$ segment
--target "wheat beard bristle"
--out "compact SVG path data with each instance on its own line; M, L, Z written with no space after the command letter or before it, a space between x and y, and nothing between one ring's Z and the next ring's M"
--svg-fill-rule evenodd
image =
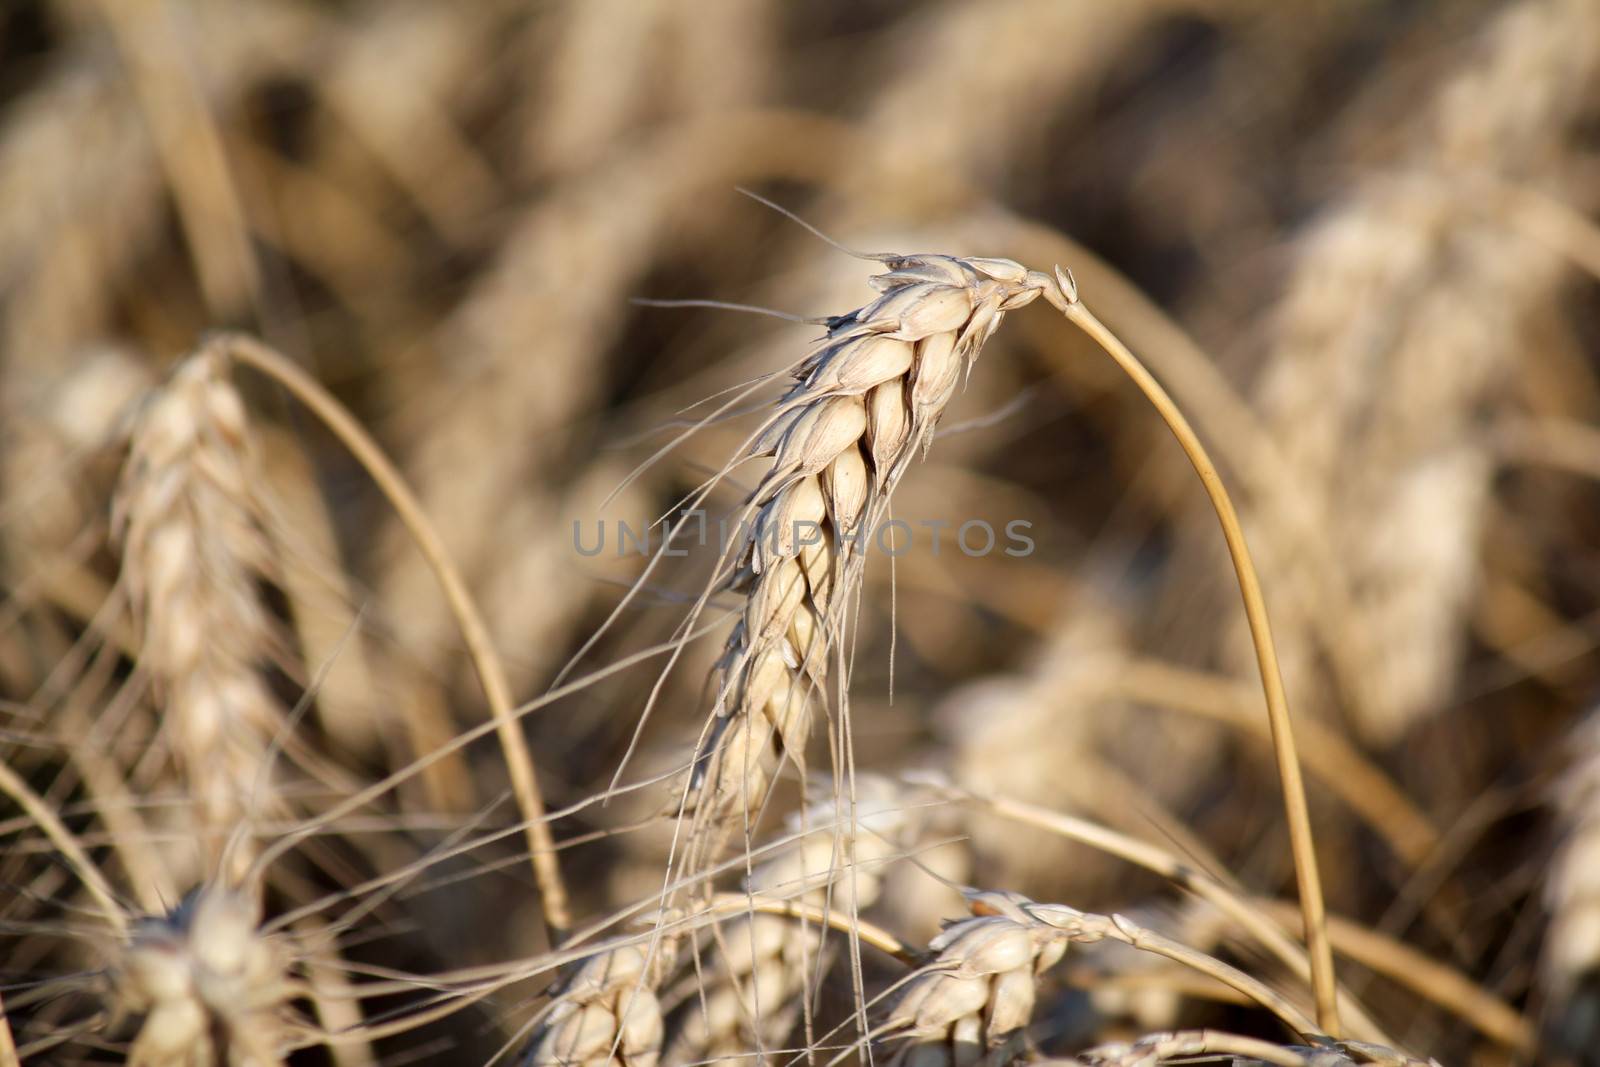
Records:
M271 797L255 797L257 780L280 714L257 669L270 647L270 625L258 599L257 578L268 562L243 403L225 376L225 360L218 354L203 352L187 360L151 400L134 428L129 457L113 503L113 526L122 548L122 579L143 630L141 664L150 673L177 765L192 801L196 827L214 861L230 832L271 804Z
M802 770L816 692L823 686L853 596L859 588L864 556L887 510L891 494L913 457L926 453L945 407L1007 311L1024 306L1057 283L1010 260L924 255L873 256L889 269L871 280L882 295L858 310L826 320L827 334L798 367L793 385L739 459L772 456L772 465L745 504L725 589L746 594L745 608L718 662L717 693L712 722L696 756L686 808L718 822L724 815L758 809L784 758Z

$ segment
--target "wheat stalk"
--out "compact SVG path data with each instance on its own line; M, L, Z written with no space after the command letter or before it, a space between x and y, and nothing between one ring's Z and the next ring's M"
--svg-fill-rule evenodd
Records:
M546 922L554 939L570 926L569 904L528 743L513 714L509 683L481 616L440 539L410 489L378 447L341 405L310 377L272 349L248 337L225 334L212 341L210 352L226 353L279 382L316 414L368 471L393 506L439 582L462 633L487 698L524 825L530 860L542 896ZM433 753L442 759L445 747Z

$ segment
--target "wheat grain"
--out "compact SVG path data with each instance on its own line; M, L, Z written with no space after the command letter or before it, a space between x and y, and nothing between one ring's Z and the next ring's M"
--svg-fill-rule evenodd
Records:
M952 922L929 946L933 961L907 981L889 1012L884 1029L905 1041L891 1062L916 1067L947 1067L954 1064L1006 1064L1024 1052L1023 1029L1031 1018L1037 994L1037 977L1062 959L1071 939L1061 928L1039 918L1036 905L1017 894L985 892L970 895L971 918Z

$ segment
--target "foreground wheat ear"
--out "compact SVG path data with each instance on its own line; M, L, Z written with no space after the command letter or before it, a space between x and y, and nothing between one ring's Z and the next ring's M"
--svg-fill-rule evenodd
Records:
M1233 503L1204 447L1176 404L1132 352L1082 304L1072 274L1057 267L1052 276L1006 259L852 253L888 268L870 281L882 296L856 311L821 320L828 333L795 370L796 381L738 458L772 457L772 465L745 504L731 568L719 588L746 594L745 608L723 651L712 717L699 748L682 807L695 811L697 826L725 834L734 814L758 808L784 759L802 766L813 701L845 643L839 640L861 581L864 554L858 536L879 529L895 487L913 459L930 446L939 417L1005 314L1043 297L1107 352L1163 418L1191 461L1215 509L1235 568L1258 661L1281 781L1310 959L1318 1022L1330 1036L1339 1032L1334 969L1306 799L1280 671L1260 586ZM836 682L848 742L848 677Z
M1032 302L1053 280L1010 261L929 255L875 257L889 269L871 280L882 296L861 309L825 320L826 336L795 370L795 381L738 459L772 458L772 465L745 503L732 566L721 587L747 596L743 616L730 635L721 659L713 719L700 749L690 785L689 805L719 823L728 812L758 809L783 758L802 766L814 699L825 682L861 578L863 538L879 528L895 487L916 455L926 451L945 407L1006 312Z

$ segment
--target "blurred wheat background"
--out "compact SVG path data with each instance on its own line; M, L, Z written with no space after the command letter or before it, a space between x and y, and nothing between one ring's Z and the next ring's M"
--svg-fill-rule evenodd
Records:
M0 1002L25 1062L207 1065L552 1062L526 1047L564 956L554 952L493 711L448 599L388 502L342 442L277 382L202 347L212 330L244 331L280 351L347 408L401 471L480 609L514 704L581 676L576 691L520 720L578 928L659 894L679 847L672 792L646 788L694 750L722 637L690 644L652 702L660 660L626 663L670 636L711 569L704 553L664 560L591 643L648 561L617 549L618 522L640 530L725 465L755 424L716 423L631 478L698 401L802 357L816 328L730 310L631 303L707 299L826 317L865 303L867 268L737 190L769 196L855 249L1000 257L1072 270L1084 299L1163 380L1219 461L1260 567L1294 709L1341 979L1371 1040L1445 1063L1600 1063L1600 183L1600 4L1592 0L929 0L369 0L5 0L0 5L0 941ZM1072 814L1180 857L1298 937L1293 867L1248 632L1216 523L1181 451L1107 358L1042 304L1010 314L896 496L915 548L868 564L850 651L849 752L876 814L859 913L918 949L967 908L962 885L1133 917L1310 1005L1303 980L1223 912L1155 875L964 795ZM720 981L758 967L710 933L654 983L666 1032L574 1060L661 1063L828 1061L861 1033L831 1031L906 968L812 926L813 941L783 941L789 1006L716 1008ZM1039 978L1024 1041L985 1053L994 1066L1195 1026L1284 1041L1271 1015L1216 980L1115 945L1075 947ZM748 838L780 842L811 774L834 777L841 720L817 720ZM248 974L194 1023L156 990L174 958L208 974ZM1031 554L957 552L955 527L1028 522ZM223 882L249 885L244 917L184 894ZM384 779L474 728L479 735L390 785ZM738 471L707 503L727 510L754 484ZM718 885L759 884L735 848Z

